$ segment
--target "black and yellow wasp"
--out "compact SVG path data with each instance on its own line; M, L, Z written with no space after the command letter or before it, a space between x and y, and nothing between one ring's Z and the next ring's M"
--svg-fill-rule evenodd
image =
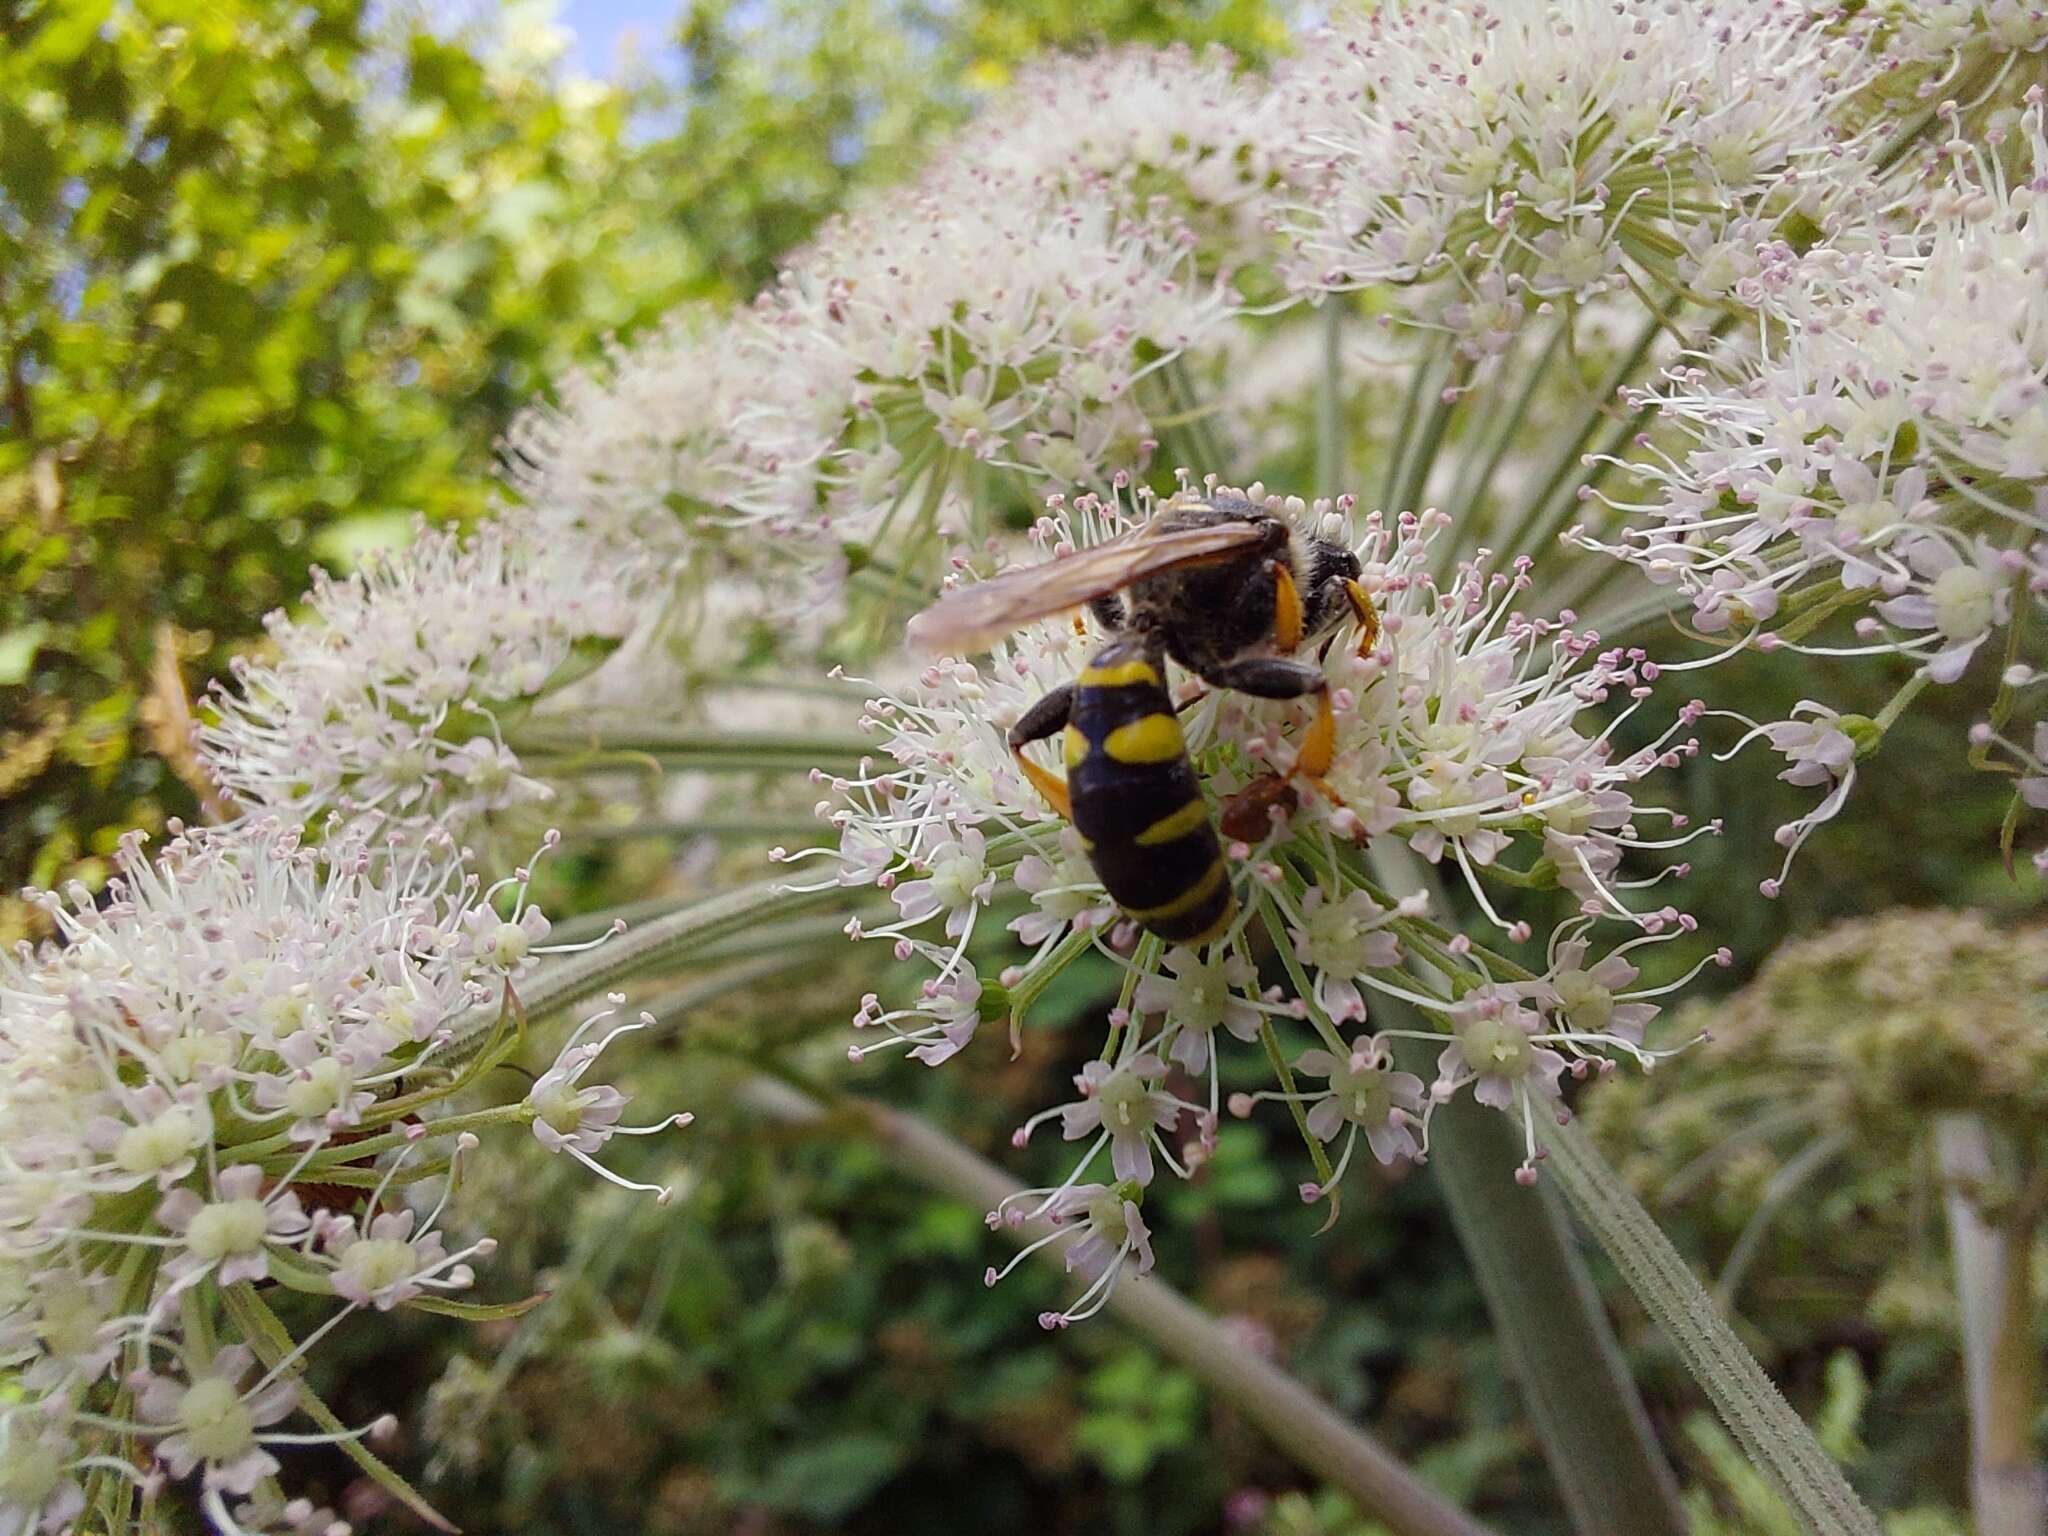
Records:
M1054 808L1073 822L1098 878L1126 914L1158 937L1180 944L1205 943L1227 931L1237 909L1229 873L1181 732L1163 664L1168 657L1211 687L1267 698L1315 697L1318 714L1301 741L1293 773L1317 783L1329 768L1336 738L1325 673L1292 654L1351 614L1361 623L1361 655L1376 642L1379 625L1354 553L1338 543L1297 534L1284 518L1240 495L1220 492L1206 498L1184 495L1165 502L1145 524L1113 540L950 592L910 622L910 641L923 650L967 654L1034 620L1084 605L1115 637L1091 658L1073 684L1061 686L1033 705L1007 734L1021 769ZM1026 745L1064 732L1065 780L1025 756Z

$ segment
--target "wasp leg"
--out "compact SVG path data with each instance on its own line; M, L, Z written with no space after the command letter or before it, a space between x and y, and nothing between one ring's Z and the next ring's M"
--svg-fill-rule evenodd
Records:
M1090 600L1087 605L1089 611L1099 624L1113 634L1121 632L1127 623L1126 605L1117 593L1108 593Z
M1007 741L1020 769L1052 808L1064 819L1071 821L1072 813L1067 783L1027 757L1023 750L1026 745L1052 736L1067 726L1073 702L1073 686L1068 684L1057 688L1032 705L1008 732Z
M1300 592L1287 565L1277 560L1271 564L1275 590L1273 624L1274 643L1282 652L1291 653L1298 648L1304 633L1304 608Z
M1282 699L1314 696L1318 713L1299 746L1292 774L1306 778L1337 804L1342 801L1322 782L1333 761L1335 745L1335 719L1328 695L1328 680L1320 669L1302 662L1276 657L1242 658L1202 673L1205 683L1258 697Z
M1360 625L1360 636L1356 654L1361 657L1368 655L1377 643L1381 627L1378 612L1370 596L1357 580L1346 578L1343 583L1344 595Z

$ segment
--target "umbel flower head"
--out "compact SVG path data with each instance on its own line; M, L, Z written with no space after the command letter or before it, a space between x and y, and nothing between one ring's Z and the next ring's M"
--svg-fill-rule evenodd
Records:
M451 1250L440 1229L441 1205L396 1209L386 1196L432 1172L450 1176L479 1142L468 1125L529 1118L518 1104L446 1121L420 1115L506 1057L491 1037L467 1062L444 1065L463 1016L492 1012L541 950L547 923L524 899L525 871L485 891L437 842L373 845L344 828L311 845L296 826L271 818L181 834L154 860L131 838L103 900L33 891L57 937L0 959L0 1361L19 1391L0 1419L0 1499L19 1529L65 1525L88 1478L193 1478L218 1529L242 1530L224 1500L273 1488L270 1444L335 1438L273 1431L296 1404L292 1353L260 1375L243 1347L214 1348L233 1311L226 1294L269 1279L336 1298L342 1310L298 1346L310 1346L350 1310L392 1307L471 1283L469 1260L492 1251L488 1237ZM334 1186L373 1184L358 1212L330 1208Z
M1329 1195L1361 1141L1382 1162L1424 1154L1431 1106L1466 1088L1524 1121L1534 1162L1534 1116L1560 1113L1559 1084L1619 1056L1648 1061L1641 1034L1665 988L1639 988L1632 952L1691 929L1692 919L1642 893L1685 866L1637 869L1636 854L1686 841L1645 830L1668 813L1635 802L1634 785L1695 749L1681 734L1697 706L1653 744L1627 754L1612 747L1615 716L1639 708L1653 670L1638 651L1601 649L1596 637L1515 608L1528 577L1468 562L1439 579L1430 561L1445 518L1354 514L1348 503L1309 507L1251 488L1251 500L1355 551L1380 627L1364 654L1342 633L1322 657L1335 716L1335 758L1318 785L1288 783L1303 706L1213 692L1180 711L1191 761L1226 829L1237 918L1206 948L1173 947L1120 918L1070 831L1020 770L1005 733L1039 696L1072 678L1103 637L1064 617L1020 628L980 661L943 658L868 707L882 753L859 776L828 780L834 881L890 890L897 916L853 933L886 941L926 974L906 1000L864 999L853 1056L895 1045L936 1063L969 1046L982 1022L1007 1018L1014 1031L1058 971L1092 948L1126 977L1098 1059L1076 1078L1077 1097L1028 1119L1017 1139L1055 1119L1081 1152L1067 1180L1022 1207L1025 1217L1062 1211L1105 1154L1126 1202L1139 1206L1161 1167L1180 1175L1207 1153L1221 1109L1217 1059L1228 1050L1293 1061L1270 1092L1233 1097L1238 1113L1270 1098L1302 1108L1318 1175L1306 1197ZM1525 968L1431 919L1427 899L1391 893L1366 854L1375 840L1397 843L1453 874L1510 942L1529 939L1530 924L1500 910L1532 887L1570 892L1578 911L1555 932L1540 970ZM1128 530L1151 508L1057 497L1033 536L1041 551L1086 545ZM1433 1084L1392 1066L1395 1041L1422 1037L1441 1055ZM1307 1036L1307 1054L1285 1049L1280 1036ZM1410 1022L1378 1028L1383 1007Z
M1600 497L1630 521L1616 537L1580 529L1579 542L1630 562L1690 603L1692 624L1718 651L1790 649L1824 657L1903 656L1920 664L1914 683L1953 683L2030 609L2037 618L2048 603L2048 252L2048 152L2041 87L2032 88L2013 143L1997 132L1981 152L1951 138L1948 166L1902 231L1851 250L1764 250L1770 317L1755 342L1672 372L1662 389L1643 395L1681 435L1651 440L1626 466L1648 495ZM1793 758L1785 778L1829 788L1820 808L1778 834L1789 848L1842 806L1853 759L1874 749L1884 725L1807 703L1808 718L1753 729ZM2013 691L2036 689L2039 676L2009 655L2003 683ZM1825 723L1837 756L1820 775L1814 726ZM1836 614L1852 621L1853 638L1816 634ZM2020 705L2022 738L2041 711Z
M544 548L501 522L468 535L422 529L408 549L372 559L347 580L316 571L303 618L277 611L266 618L270 656L236 661L233 688L217 688L200 739L201 760L219 785L244 809L315 827L337 813L348 826L461 831L480 817L550 795L502 740L501 726L601 659L633 624L621 574L628 567L572 540Z
M756 303L750 335L777 387L734 420L757 474L739 500L774 526L825 534L863 559L887 538L889 550L917 552L942 522L963 514L947 496L971 473L1035 486L1104 485L1113 467L1143 461L1156 435L1148 381L1235 311L1229 288L1198 271L1190 231L1163 218L1137 216L1108 188L1090 185L1059 193L999 171L958 168L864 204L829 225Z
M1829 249L1777 262L1772 305L1783 321L1766 329L1762 348L1735 353L1723 366L1688 366L1647 399L1688 434L1678 454L1651 454L1628 466L1655 492L1652 501L1611 503L1640 519L1616 544L1589 540L1687 593L1701 632L1770 646L1797 642L1821 586L1837 583L1866 614L1858 630L1867 650L1896 651L1923 660L1933 681L1954 681L1987 636L2010 619L2015 594L2042 594L2044 494L2048 481L2048 310L2037 300L2048 281L2048 226L2040 202L2048 177L2039 88L2021 124L2029 170L2010 179L1994 155L1963 161L1924 204L1915 230L1852 255Z
M1790 0L1571 0L1534 4L1405 0L1363 9L1315 36L1275 83L1295 157L1290 179L1305 189L1282 222L1297 244L1289 280L1302 292L1400 284L1402 318L1453 333L1474 358L1507 345L1526 311L1549 301L1580 302L1631 282L1682 292L1696 287L1725 236L1747 218L1780 213L1801 201L1855 181L1854 163L1835 129L1840 106L1874 68L1852 29L1820 27L1808 7Z
M1874 46L1914 98L1920 101L1954 99L1966 93L1973 96L1972 106L1997 95L1984 77L1996 80L2017 69L2021 79L2040 79L2041 55L2048 50L2048 15L2032 0L1944 0L1931 4L1918 0L1875 0L1862 9Z
M710 565L744 565L761 549L760 538L727 538L726 531L749 521L736 502L754 474L732 424L750 403L781 387L760 369L765 354L742 344L741 321L704 305L675 311L659 328L629 344L613 342L601 366L571 372L556 382L554 402L532 404L515 418L501 447L506 479L523 504L505 513L542 549L558 554L582 549L600 554L633 582L635 598L655 601L670 584Z
M1271 223L1281 145L1268 94L1222 50L1128 46L1083 56L1061 55L1026 66L944 149L930 178L935 182L987 174L1037 188L1049 201L1104 190L1135 216L1168 209L1195 233L1205 269L1227 269L1272 255Z

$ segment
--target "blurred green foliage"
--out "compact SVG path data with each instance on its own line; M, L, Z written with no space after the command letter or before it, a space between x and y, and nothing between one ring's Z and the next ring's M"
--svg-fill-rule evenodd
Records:
M192 804L142 736L160 625L175 626L177 655L212 675L266 610L297 597L310 561L383 536L413 513L459 518L485 503L492 441L512 409L607 329L659 311L702 275L680 237L611 195L631 102L621 92L563 87L507 38L486 52L415 26L373 24L364 0L75 3L0 7L0 337L5 373L0 446L0 696L6 716L0 782L24 814L7 816L0 852L7 884L49 879L109 850L112 837Z
M899 176L915 147L1038 48L1110 39L1221 41L1260 56L1285 39L1274 5L1254 0L1182 7L1137 3L932 6L904 0L692 4L678 20L666 69L602 85L565 74L545 7L474 8L489 25L436 31L433 8L374 7L365 0L5 0L0 5L0 719L0 889L76 874L96 883L119 832L193 810L193 794L154 750L177 731L177 709L155 666L160 647L197 677L217 675L266 611L298 596L309 564L395 537L412 515L460 519L488 502L494 442L513 411L560 371L695 294L747 298L860 178Z

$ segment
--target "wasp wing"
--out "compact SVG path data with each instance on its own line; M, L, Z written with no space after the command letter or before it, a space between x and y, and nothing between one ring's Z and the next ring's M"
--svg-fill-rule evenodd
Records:
M956 588L908 622L907 637L912 647L925 653L972 654L1026 623L1071 609L1149 577L1191 566L1219 562L1266 541L1270 533L1259 523L1238 520L1189 526L1163 516L1118 538L1036 564L1009 569L987 580Z

